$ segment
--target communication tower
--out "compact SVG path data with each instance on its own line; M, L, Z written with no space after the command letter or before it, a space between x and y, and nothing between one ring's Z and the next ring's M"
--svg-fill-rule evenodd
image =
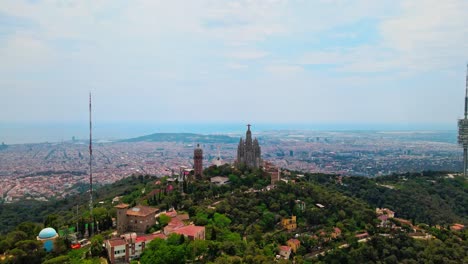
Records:
M467 66L466 85L465 94L464 116L464 118L463 119L459 119L458 122L459 133L458 134L458 142L463 148L463 174L465 178L467 176L468 156L468 102L468 63Z
M93 205L93 189L92 170L92 161L93 157L92 150L92 108L91 93L89 93L89 155L90 153L89 160L89 176L90 186L89 193L90 197L89 206L91 218L91 222L93 219L93 211L92 213Z

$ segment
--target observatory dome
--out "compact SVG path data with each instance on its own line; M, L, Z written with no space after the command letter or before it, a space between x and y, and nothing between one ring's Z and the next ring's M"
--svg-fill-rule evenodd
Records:
M38 236L41 239L45 239L52 238L56 236L57 236L57 234L56 230L50 227L48 227L41 230Z

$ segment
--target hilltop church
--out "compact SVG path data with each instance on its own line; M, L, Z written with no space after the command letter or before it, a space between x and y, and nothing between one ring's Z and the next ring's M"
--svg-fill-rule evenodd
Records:
M249 123L248 128L246 133L246 137L245 141L241 138L238 146L237 155L237 166L240 167L246 166L248 168L259 168L261 164L261 150L257 139L252 140L252 134L250 128L251 125Z

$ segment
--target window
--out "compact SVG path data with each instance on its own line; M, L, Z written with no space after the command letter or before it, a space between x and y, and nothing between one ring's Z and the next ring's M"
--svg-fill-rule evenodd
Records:
M118 250L114 251L114 255L122 254L125 253L125 249L121 250Z

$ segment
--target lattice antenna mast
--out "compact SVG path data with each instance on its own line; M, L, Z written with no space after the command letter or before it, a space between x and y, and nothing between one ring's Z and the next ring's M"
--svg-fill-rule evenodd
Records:
M459 131L458 136L458 142L463 148L463 173L464 177L467 177L468 161L468 63L467 65L466 85L465 94L464 116L464 119L459 119L458 122Z
M93 189L92 170L92 161L93 157L92 150L92 110L91 91L89 94L89 155L90 153L89 160L89 173L90 187L89 191L90 197L89 206L91 218L92 221L93 212L92 214L93 204Z
M467 119L468 113L468 65L467 63L467 68L466 81L465 98L465 103L464 114L464 118Z

